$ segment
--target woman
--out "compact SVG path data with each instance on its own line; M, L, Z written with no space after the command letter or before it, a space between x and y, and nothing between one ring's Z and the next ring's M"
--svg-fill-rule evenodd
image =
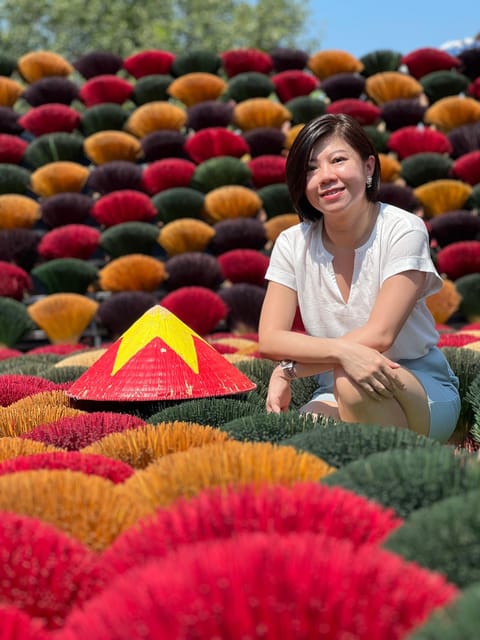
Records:
M266 276L268 285L259 325L259 347L264 357L282 361L272 372L267 399L267 412L287 411L291 400L290 382L293 377L317 376L319 387L313 398L301 409L302 413L320 414L344 421L398 426L446 442L454 431L460 410L458 382L441 350L436 347L439 335L424 299L441 288L442 282L430 257L428 233L422 219L397 207L377 201L380 168L378 154L360 124L350 116L326 114L306 124L295 139L287 157L286 180L300 223L281 233L274 246ZM302 334L291 329L298 306L306 332Z

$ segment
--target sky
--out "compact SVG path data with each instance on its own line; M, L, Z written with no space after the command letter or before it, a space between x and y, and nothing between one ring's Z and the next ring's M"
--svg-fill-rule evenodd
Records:
M310 0L310 26L307 32L307 37L313 37L320 43L317 49L309 49L311 53L321 49L340 49L359 57L378 49L390 49L405 54L423 47L431 47L438 48L447 41L473 37L480 32L480 2L476 0L455 0L452 4L439 0L401 0L395 3L367 0Z

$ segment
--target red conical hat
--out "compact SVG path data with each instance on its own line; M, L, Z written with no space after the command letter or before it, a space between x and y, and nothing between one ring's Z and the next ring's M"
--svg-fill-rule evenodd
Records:
M136 401L177 400L229 395L252 390L257 386L212 346L164 307L157 305L148 310L122 334L120 338L68 388L67 393L70 397L80 400L113 401Z

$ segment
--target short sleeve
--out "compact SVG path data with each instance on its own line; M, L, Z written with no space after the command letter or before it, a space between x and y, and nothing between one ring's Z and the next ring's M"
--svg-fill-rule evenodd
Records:
M411 219L405 218L405 224L396 224L388 239L388 246L382 276L382 282L388 278L408 270L424 271L427 275L424 288L423 296L429 296L442 288L443 281L436 269L431 257L428 233L423 220L413 215Z
M277 238L271 253L269 265L265 275L265 279L284 285L297 292L297 284L294 263L294 249L289 235L284 230Z

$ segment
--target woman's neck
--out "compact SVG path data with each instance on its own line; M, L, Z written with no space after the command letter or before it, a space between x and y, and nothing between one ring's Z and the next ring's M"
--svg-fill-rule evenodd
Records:
M329 219L323 218L323 242L326 248L351 249L355 249L361 246L368 240L376 221L379 210L379 203L368 202L362 212L355 215L355 217L350 216L346 217Z

